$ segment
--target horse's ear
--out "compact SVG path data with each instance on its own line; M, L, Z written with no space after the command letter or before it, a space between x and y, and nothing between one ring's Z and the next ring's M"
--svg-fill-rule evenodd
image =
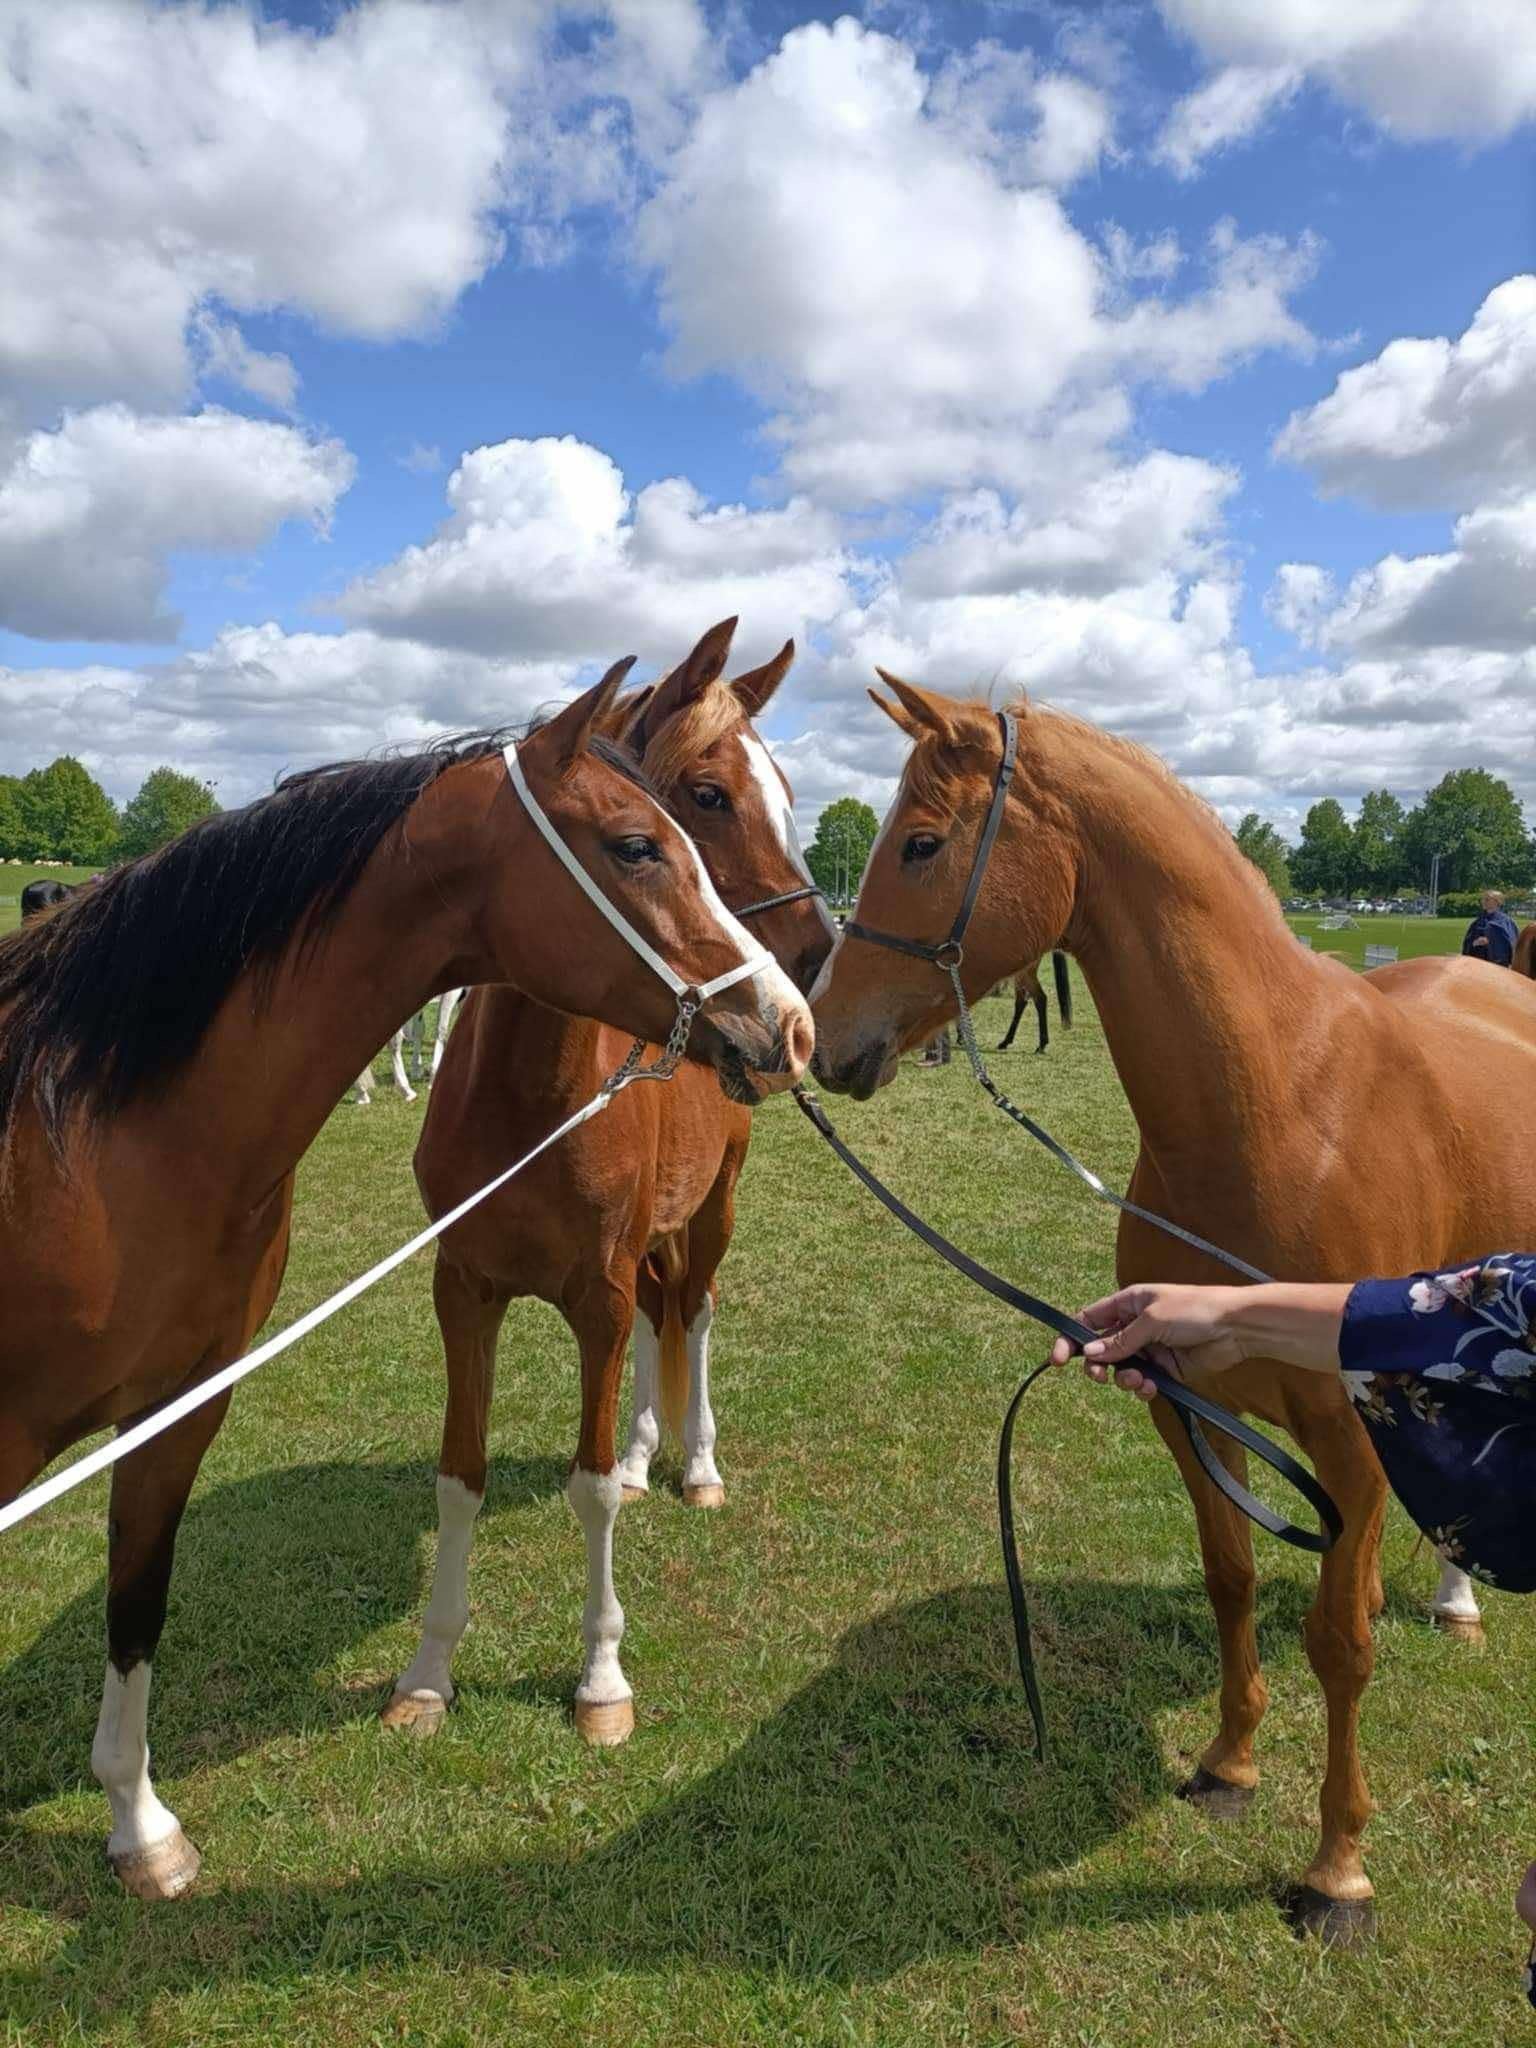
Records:
M795 656L795 642L790 638L775 657L765 664L733 679L730 686L748 719L755 720L762 712L787 674Z
M867 693L872 702L910 738L915 741L920 738L923 730L906 712L900 705L892 702L871 687Z
M953 700L939 693L926 691L877 666L876 672L893 692L912 723L907 728L916 738L920 732L930 732L948 740L956 730L956 706Z
M631 732L631 743L640 753L666 722L705 692L722 674L738 621L734 616L718 624L705 633L684 661L658 684Z
M621 687L636 658L631 656L614 664L599 682L557 713L539 732L544 745L551 751L557 772L564 773L585 750L594 732L601 732Z
M623 739L647 703L655 684L646 682L625 696L616 696L592 730L604 739Z

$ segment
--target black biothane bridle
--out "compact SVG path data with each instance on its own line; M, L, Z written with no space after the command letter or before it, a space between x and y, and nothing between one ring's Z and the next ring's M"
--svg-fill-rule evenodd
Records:
M1250 1521L1296 1548L1325 1553L1343 1532L1338 1508L1313 1474L1259 1431L1183 1383L1143 1354L1131 1362L1177 1413L1195 1455L1211 1483ZM1179 1225L1120 1196L999 1089L984 1065L960 978L965 938L999 830L1017 759L1017 723L1008 713L1000 713L1002 755L963 899L947 938L936 943L913 940L850 920L843 934L932 964L950 977L957 1005L959 1034L976 1078L995 1105L1083 1181L1097 1197L1197 1249L1253 1281L1264 1282L1271 1276ZM1081 1348L1099 1334L1052 1304L986 1268L917 1216L845 1145L814 1094L802 1086L795 1091L797 1104L837 1155L891 1214L957 1271L997 1299ZM1045 1723L1016 1542L1011 1477L1013 1432L1021 1401L1049 1363L1034 1367L1021 1382L1007 1409L999 1440L997 1474L999 1530L1013 1619L1020 1675L1031 1712L1039 1759L1046 1755ZM1208 1425L1270 1466L1314 1508L1323 1526L1315 1530L1295 1525L1249 1491L1223 1464L1204 1433Z
M817 885L812 883L807 885L772 896L731 911L731 915L741 921L799 901L814 898L826 900L823 890Z

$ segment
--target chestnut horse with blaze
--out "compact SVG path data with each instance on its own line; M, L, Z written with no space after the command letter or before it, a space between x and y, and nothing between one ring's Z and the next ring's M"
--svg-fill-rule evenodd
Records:
M0 1495L11 1502L49 1462L86 1433L129 1424L244 1353L275 1303L285 1267L296 1165L368 1055L436 992L471 981L508 980L533 999L598 1014L618 1032L665 1039L677 1009L668 987L568 874L511 783L500 734L298 776L247 810L220 814L0 942ZM112 1804L109 1858L127 1889L145 1897L172 1897L192 1883L199 1857L150 1783L146 1726L151 1662L164 1622L176 1531L200 1462L228 1407L225 1392L114 1466L110 1496L106 1681L91 1763ZM614 702L627 662L518 746L528 787L575 861L673 972L700 986L759 951L721 904L690 842L657 802L630 757L593 733ZM695 1024L695 1046L738 1086L776 1090L792 1082L809 1050L809 1015L787 978L770 962L722 992ZM24 1535L9 1537L9 1570L28 1569Z
M1077 958L1094 998L1142 1140L1130 1191L1136 1201L1284 1279L1346 1279L1446 1266L1536 1237L1536 1163L1522 1119L1488 1119L1486 1103L1536 1101L1536 989L1461 958L1417 958L1362 976L1298 947L1274 899L1218 818L1151 755L1065 714L1018 705L1018 763L965 944L962 984L969 1002L1057 944ZM1285 1429L1301 1444L1344 1517L1344 1533L1321 1561L1318 1595L1305 1624L1306 1651L1327 1702L1327 1748L1318 1849L1290 1903L1299 1925L1347 1941L1373 1920L1361 1842L1371 1806L1356 1744L1360 1698L1371 1673L1385 1479L1341 1380L1267 1362L1190 1379L1208 1397ZM965 887L1002 753L996 713L884 677L898 701L875 698L915 743L898 794L864 876L856 916L873 929L937 943L949 928ZM1250 1525L1205 1478L1172 1412L1159 1401L1150 1409L1192 1496L1221 1649L1220 1725L1184 1793L1217 1816L1238 1811L1258 1784L1253 1740L1268 1697L1258 1661ZM844 935L812 998L819 1042L814 1064L827 1085L863 1097L892 1077L901 1051L928 1039L955 1015L949 978L932 966ZM1135 1218L1120 1219L1119 1280L1227 1281L1224 1268ZM1240 1452L1217 1436L1216 1453L1241 1477Z
M633 1729L632 1691L618 1659L624 1618L611 1577L613 1530L621 1500L646 1492L660 1414L684 1445L683 1500L704 1508L722 1503L706 1374L717 1269L731 1238L736 1183L747 1153L752 1117L704 1068L686 1061L665 1088L633 1088L439 1239L433 1288L449 1384L438 1479L439 1549L420 1646L384 1711L386 1725L433 1733L454 1695L450 1662L469 1619L467 1576L471 1533L486 1490L488 1425L498 1335L511 1299L532 1294L560 1310L580 1347L581 1422L567 1496L587 1539L588 1593L583 1620L585 1655L574 1708L577 1730L593 1743L620 1743ZM709 632L681 667L626 713L628 738L672 809L687 825L724 900L751 925L802 986L809 986L836 935L797 847L788 787L752 727L794 658L792 642L768 665L727 683L721 679L735 620ZM441 1216L558 1117L578 1107L624 1054L623 1040L604 1024L556 1013L512 988L474 990L445 1053L414 1162L428 1213ZM615 1427L623 1365L633 1327L636 1363L632 1431L622 1464L615 1457Z

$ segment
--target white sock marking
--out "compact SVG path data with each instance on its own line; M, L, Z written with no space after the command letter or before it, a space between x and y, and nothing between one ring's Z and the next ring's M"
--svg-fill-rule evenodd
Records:
M100 1712L91 1752L92 1771L109 1798L113 1820L107 1851L114 1857L140 1854L165 1841L180 1830L176 1816L159 1800L150 1782L147 1717L152 1665L141 1661L123 1678L111 1664L107 1666Z
M686 1340L690 1371L690 1386L684 1422L685 1462L683 1480L685 1488L722 1484L714 1459L716 1427L709 1400L708 1385L709 1338L713 1317L713 1303L707 1294L687 1332Z
M633 1696L621 1667L618 1654L624 1627L624 1615L613 1586L612 1563L613 1528L622 1499L621 1482L617 1469L602 1475L577 1468L571 1473L567 1488L568 1499L586 1537L588 1588L582 1623L586 1655L583 1675L576 1692L577 1701L588 1704L610 1704Z
M439 999L435 1036L431 1059L430 1076L435 1079L440 1067L451 1022L465 991L460 988L446 991Z
M1444 1563L1442 1569L1439 1583L1432 1605L1432 1613L1443 1617L1470 1621L1480 1618L1480 1611L1471 1580L1467 1574L1452 1564Z
M405 1034L403 1029L394 1034L390 1042L392 1061L392 1074L397 1087L408 1103L417 1099L407 1076L403 1059L403 1046Z
M648 1490L648 1469L661 1440L657 1408L659 1377L659 1342L656 1332L643 1312L637 1312L633 1338L634 1364L631 1426L627 1446L618 1468L622 1485L643 1491Z
M439 1474L436 1485L439 1516L439 1541L431 1593L423 1621L423 1634L415 1658L396 1683L395 1694L426 1700L439 1699L446 1707L454 1697L450 1663L469 1622L468 1567L474 1525L484 1499L455 1477Z

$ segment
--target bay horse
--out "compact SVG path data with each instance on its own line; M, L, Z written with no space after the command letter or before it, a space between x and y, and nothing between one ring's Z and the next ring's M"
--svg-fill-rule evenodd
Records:
M997 1048L998 1052L1010 1049L1027 1004L1034 1003L1037 1022L1037 1054L1044 1054L1049 1044L1047 999L1039 978L1039 962L1024 966L1012 977L1014 1011L1004 1036ZM1055 949L1052 955L1054 982L1062 1025L1070 1030L1072 1022L1072 1008L1070 980L1065 953Z
M565 869L543 828L660 959L697 985L757 956L759 948L720 903L692 844L662 807L630 756L595 735L629 667L623 664L519 744L515 762L545 822L516 790L501 733L299 775L250 808L215 815L0 943L0 1502L12 1500L48 1462L87 1432L127 1425L244 1352L276 1301L287 1253L295 1167L368 1052L437 991L472 981L510 981L534 999L598 1014L619 1032L665 1039L678 1008L666 984ZM150 1784L146 1731L151 1662L163 1625L176 1530L199 1464L227 1409L227 1392L115 1465L110 1498L106 1679L91 1764L113 1808L108 1857L126 1889L142 1897L174 1897L193 1881L199 1856ZM788 1086L809 1054L809 1014L782 971L771 962L724 990L695 1023L694 1047L735 1095L750 1098Z
M613 1587L612 1538L620 1501L644 1495L662 1421L684 1442L683 1502L704 1509L723 1504L707 1375L717 1271L732 1236L735 1189L750 1141L751 1113L724 1098L706 1069L686 1061L665 1089L633 1089L490 1199L439 1239L433 1292L449 1382L437 1484L440 1544L419 1648L382 1712L386 1726L435 1733L454 1695L450 1662L469 1619L467 1576L471 1535L487 1486L487 1433L499 1332L512 1298L534 1295L560 1310L580 1350L581 1421L567 1497L586 1538L588 1594L583 1619L584 1663L575 1698L575 1727L590 1743L621 1743L634 1728L632 1691L618 1659L624 1616ZM652 696L623 713L647 773L691 831L721 896L739 912L763 911L752 927L802 986L810 986L836 935L797 846L788 786L752 728L794 659L792 641L765 667L722 681L735 620L713 629ZM442 1064L414 1160L427 1213L436 1218L484 1181L497 1159L518 1156L550 1119L576 1109L625 1050L609 1026L552 1011L513 988L473 989ZM636 1357L632 1425L623 1461L615 1458L615 1425L623 1366L633 1328Z
M962 982L968 1002L1054 945L1080 962L1140 1131L1133 1199L1284 1279L1345 1279L1453 1265L1536 1236L1536 1162L1521 1119L1488 1120L1486 1102L1536 1100L1536 989L1457 957L1420 957L1361 976L1298 947L1272 894L1217 817L1148 752L1063 713L1019 704L1017 766L964 946ZM1373 1665L1370 1613L1381 1604L1378 1556L1386 1483L1341 1380L1266 1362L1190 1380L1212 1399L1286 1429L1303 1447L1345 1518L1344 1535L1325 1556L1304 1642L1328 1709L1319 1848L1289 1902L1296 1924L1339 1941L1367 1932L1374 1916L1360 1844L1371 1806L1356 1744L1359 1703ZM1003 750L999 718L991 709L918 689L881 673L897 701L876 697L914 746L862 883L857 917L875 930L937 943L949 928L969 874ZM1252 1744L1268 1696L1258 1663L1250 1527L1205 1478L1166 1402L1150 1406L1192 1496L1221 1649L1220 1725L1183 1792L1215 1815L1245 1806L1258 1782ZM818 1071L828 1086L863 1098L892 1078L900 1052L927 1039L956 1014L950 979L934 965L844 935L813 993ZM1119 1280L1230 1281L1224 1268L1128 1215L1118 1227ZM1233 1446L1217 1437L1216 1450L1241 1477Z

